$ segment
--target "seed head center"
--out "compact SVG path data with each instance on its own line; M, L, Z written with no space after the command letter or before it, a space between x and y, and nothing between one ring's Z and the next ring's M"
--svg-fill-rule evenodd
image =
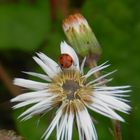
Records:
M72 100L76 99L76 93L80 87L79 83L75 81L71 80L66 80L62 87L64 91L67 95L67 99Z

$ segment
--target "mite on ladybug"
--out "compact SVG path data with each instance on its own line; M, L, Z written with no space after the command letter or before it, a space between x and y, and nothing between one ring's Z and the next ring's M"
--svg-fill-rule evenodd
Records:
M65 54L61 54L59 58L59 62L62 68L68 68L73 64L73 60L71 56L69 54L63 53Z

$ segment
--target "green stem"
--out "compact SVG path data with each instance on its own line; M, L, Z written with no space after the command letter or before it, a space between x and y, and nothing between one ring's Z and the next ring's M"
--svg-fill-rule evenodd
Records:
M114 134L113 137L114 135L114 140L122 140L121 131L121 127L120 122L116 120L112 120L113 130L114 130ZM97 64L96 60L92 59L94 58L89 56L87 62L87 63L89 67L89 68L93 68L93 67L97 66ZM100 71L97 72L92 75L96 78L97 78L101 75Z
M87 65L88 63L89 68L92 68L97 66L97 62L96 61L91 59L92 58L88 58ZM92 75L96 78L98 78L100 76L100 72L98 71L99 72L96 72Z

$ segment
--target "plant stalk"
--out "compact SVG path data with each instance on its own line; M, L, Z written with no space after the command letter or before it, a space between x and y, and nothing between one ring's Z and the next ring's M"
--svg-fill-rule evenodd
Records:
M121 126L119 121L115 120L112 120L113 129L114 133L113 138L114 136L114 140L122 140L121 130ZM94 58L89 56L87 62L88 67L91 68L98 66L97 65L97 64L96 60L92 59ZM100 71L96 72L92 75L96 78L98 78L100 75L101 77L101 75Z

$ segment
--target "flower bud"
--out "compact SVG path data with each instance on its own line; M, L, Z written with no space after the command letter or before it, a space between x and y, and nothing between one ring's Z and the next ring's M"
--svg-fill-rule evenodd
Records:
M86 19L80 14L76 14L68 16L68 18L64 19L63 24L63 29L68 40L71 45L79 55L84 56L88 55L89 54L97 58L98 57L100 56L101 52L101 48L97 40L88 23Z

